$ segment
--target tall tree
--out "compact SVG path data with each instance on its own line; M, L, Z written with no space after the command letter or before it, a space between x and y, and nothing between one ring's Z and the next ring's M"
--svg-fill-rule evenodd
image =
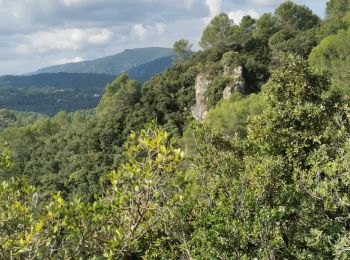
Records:
M189 43L189 41L188 40L180 39L174 43L173 48L174 51L180 61L186 60L191 56L192 52L191 48L192 48L193 45Z
M331 0L327 2L326 13L327 18L335 17L340 18L346 15L350 10L350 1L348 0Z
M309 60L312 65L316 67L324 70L328 70L332 73L333 77L333 83L334 87L342 90L345 94L350 94L350 29L346 30L340 30L337 35L330 36L326 38L316 47L311 52Z
M263 40L265 42L267 42L270 37L275 33L277 32L276 23L275 17L271 14L270 13L266 14L263 14L256 22L256 29L254 32L254 36L255 38Z
M203 49L216 48L220 50L224 50L228 48L229 47L231 43L230 38L231 31L233 23L233 20L230 19L227 14L221 13L212 19L208 26L207 26L203 32L201 40L199 44Z
M290 1L287 1L279 6L275 11L275 16L277 24L281 29L285 29L304 30L310 29L320 23L320 18L312 12L309 8L304 5L297 5Z

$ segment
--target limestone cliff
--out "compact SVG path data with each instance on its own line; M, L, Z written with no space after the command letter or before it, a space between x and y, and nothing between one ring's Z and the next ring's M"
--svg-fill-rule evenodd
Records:
M201 121L204 120L206 114L208 110L207 102L206 97L206 92L212 81L208 79L207 74L201 73L197 75L195 83L196 103L191 109L193 117L197 120ZM230 95L234 92L239 92L243 94L247 94L246 82L244 78L243 71L244 70L243 66L234 66L236 67L225 66L223 69L223 74L228 80L228 84L224 89L222 95L223 99L228 99Z
M228 99L230 95L234 92L239 92L242 94L247 94L246 87L246 83L243 74L243 68L242 66L238 66L233 68L225 65L224 70L224 76L230 79L229 83L225 88L223 92L223 97L224 99Z
M201 121L205 118L205 115L208 110L206 104L206 100L205 93L208 88L210 81L206 79L205 75L201 73L197 75L195 83L196 100L196 104L191 108L192 114L195 119Z

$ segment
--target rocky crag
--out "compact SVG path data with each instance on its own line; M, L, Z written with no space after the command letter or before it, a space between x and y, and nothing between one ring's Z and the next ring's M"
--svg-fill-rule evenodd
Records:
M243 66L239 66L233 67L225 66L223 70L223 74L228 80L228 85L224 88L222 96L223 96L223 99L228 99L230 95L234 92L239 92L243 94L248 94L246 83L243 73L244 69ZM208 110L206 99L206 92L212 81L208 79L206 74L202 73L197 75L195 83L196 101L195 105L191 109L193 117L197 120L200 121L204 120L206 114Z

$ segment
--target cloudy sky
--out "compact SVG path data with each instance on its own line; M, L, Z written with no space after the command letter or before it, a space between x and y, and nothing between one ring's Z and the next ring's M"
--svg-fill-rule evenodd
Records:
M183 38L190 40L196 48L203 29L213 16L223 11L229 14L235 22L239 22L242 16L248 14L255 18L265 12L272 12L283 0L0 0L0 75L9 74L20 74L30 72L42 67L58 64L92 59L117 53L129 48L154 46L171 47L174 41ZM326 0L296 0L295 2L307 5L322 18L324 12Z

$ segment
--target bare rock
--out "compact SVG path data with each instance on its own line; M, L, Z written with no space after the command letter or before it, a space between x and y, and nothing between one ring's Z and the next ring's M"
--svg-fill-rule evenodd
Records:
M230 79L230 83L226 87L223 92L223 97L224 99L228 99L230 95L234 92L238 92L242 94L247 94L246 87L246 83L243 74L243 68L242 66L238 66L233 68L225 65L224 70L224 76L228 77Z
M227 86L227 88L226 86L223 92L223 99L228 99L232 93L232 88L231 86Z
M199 121L203 121L208 110L206 96L205 94L208 88L211 83L211 81L207 79L206 75L203 72L197 75L195 84L196 104L191 107L191 111L194 118ZM229 67L231 66L225 66L223 71L223 75L229 79L229 82L223 91L223 99L228 99L233 92L239 92L243 94L247 94L246 82L244 78L244 70L243 66Z
M206 114L208 110L207 108L206 101L205 93L208 88L210 81L205 78L207 77L203 74L198 74L196 78L195 86L196 96L196 104L191 108L192 114L195 119L200 121L204 120Z

